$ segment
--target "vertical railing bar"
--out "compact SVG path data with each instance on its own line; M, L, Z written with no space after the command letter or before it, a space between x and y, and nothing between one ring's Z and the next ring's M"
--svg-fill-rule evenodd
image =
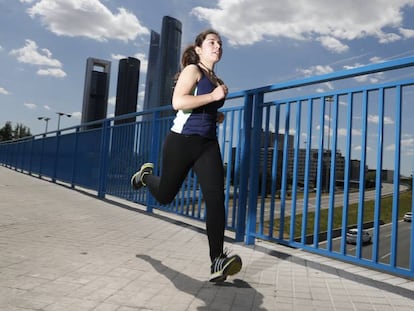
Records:
M249 171L249 190L247 212L248 212L246 224L247 230L247 244L254 244L254 238L256 234L257 206L259 174L258 175L259 167L259 159L261 142L260 139L253 139L259 137L262 130L263 108L263 93L256 93L255 96L253 108L253 126L251 135L252 142L249 157L250 164Z
M240 162L241 144L237 144L235 152L234 170L233 175L234 173L233 180L233 214L232 216L233 220L233 224L232 224L236 229L238 211L239 193L239 180ZM238 128L237 126L238 134L237 132L239 142L242 137L241 136L241 129L242 122L243 112L241 109L238 114L238 122L237 120Z
M32 175L32 171L33 157L33 147L35 139L35 136L34 136L30 139L30 143L29 160L29 175Z
M327 250L331 252L332 250L332 236L333 230L335 202L336 182L336 161L337 139L338 117L338 103L339 105L338 95L335 94L333 104L333 126L328 127L332 130L332 146L330 150L328 148L328 154L330 151L330 167L329 190L329 198L327 236ZM329 105L332 105L332 102L329 102ZM331 123L331 120L328 121ZM331 135L329 132L328 135Z
M293 167L292 190L292 201L290 223L290 237L288 241L293 242L295 238L296 218L296 210L297 190L298 168L299 164L298 163L300 143L301 127L301 111L302 101L296 101L297 110L296 113L296 124L294 140L294 154Z
M279 239L284 240L284 235L285 215L286 205L288 176L289 170L288 164L289 156L289 146L288 142L289 138L290 120L290 102L286 102L285 119L284 140L283 149L282 170L281 193L280 216Z
M382 179L381 177L383 161L383 146L384 124L384 88L380 88L378 91L378 117L379 119L377 137L377 157L376 180L376 190L375 194L374 215L374 230L372 240L373 244L372 251L372 260L377 264L379 257L379 238L380 228L381 206Z
M240 198L238 202L237 212L236 241L241 241L245 239L246 244L253 244L255 240L251 238L249 233L246 233L246 212L248 188L248 178L250 170L250 156L251 134L252 121L253 107L253 94L246 94L245 96L243 120L243 125L241 141L241 145L240 174Z
M265 218L266 200L266 178L268 173L267 170L267 162L269 143L268 145L269 136L270 106L268 105L264 108L265 118L264 143L264 145L260 148L263 154L261 168L262 177L261 180L261 196L260 211L259 228L258 233L263 234L264 232L264 222ZM259 171L260 173L260 168Z
M73 150L73 160L72 165L71 184L71 188L75 188L77 175L77 169L76 171L77 165L77 161L78 157L77 156L79 144L80 127L77 127L75 133L75 138L74 136L75 142L75 144Z
M231 117L230 118L230 124L229 129L230 127L229 140L227 146L227 159L226 182L226 186L225 184L226 190L225 196L226 216L226 224L228 224L229 212L229 208L231 193L231 177L232 179L231 170L232 172L231 167L232 168L234 164L232 158L233 154L233 150L232 145L233 147L234 127L234 122L235 116L234 118L235 111L230 111L232 112L228 113ZM232 214L230 218L231 220L231 228L234 228L234 218ZM235 206L233 205L232 209L232 213L233 213ZM233 196L235 195L235 191L233 187ZM226 118L227 120L227 115Z
M100 167L98 185L98 198L104 198L106 193L107 175L108 177L109 148L110 130L110 121L111 120L107 119L102 123L101 136L100 161Z
M305 165L304 188L303 210L302 221L302 226L301 243L306 244L307 242L306 238L307 234L308 211L309 195L309 188L310 182L309 178L311 163L310 154L312 143L312 133L313 111L313 99L309 97L308 102L308 111L307 118L308 120L306 134L306 152Z
M361 149L360 176L359 179L359 192L357 224L357 229L356 258L360 259L362 255L362 234L364 218L365 196L365 169L366 163L367 141L367 126L368 104L368 91L364 89L362 99L362 126Z
M341 241L340 251L342 255L346 255L346 235L348 227L349 198L351 159L352 136L353 136L352 128L353 112L353 93L348 93L347 106L347 119L346 134L347 132L346 143L345 165L344 180L343 208L342 212Z
M279 137L280 115L280 105L276 103L275 108L275 117L274 121L275 127L275 136L273 144L272 174L271 200L270 205L270 214L269 227L270 237L274 237L274 228L275 206L275 199L276 191L281 191L277 189L278 177L278 170L279 148ZM280 222L280 216L279 219Z
M390 263L391 267L396 267L397 261L398 237L398 223L400 186L400 172L401 150L401 130L402 102L401 97L402 89L400 84L396 88L395 127L395 153L394 164L393 187L392 216L391 246Z
M413 244L414 238L414 223L412 220L411 222L411 239L410 237L411 243L410 252L409 263L410 261L409 269L413 276L414 274L414 248ZM412 176L411 181L411 213L414 214L414 199L413 195L414 185L414 162L413 165L413 169L411 175Z
M315 208L314 225L313 240L313 244L314 248L319 249L319 241L320 219L321 202L322 180L323 167L324 141L325 114L326 102L323 97L319 99L323 102L321 104L320 119L319 123L320 127L319 138L318 161L317 168L317 182L316 199Z

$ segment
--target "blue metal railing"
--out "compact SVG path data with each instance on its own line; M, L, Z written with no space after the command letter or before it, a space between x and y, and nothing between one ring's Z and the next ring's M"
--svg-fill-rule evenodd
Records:
M414 229L412 223L401 222L401 213L413 210L412 190L413 152L405 147L410 141L405 137L414 137L414 130L410 124L410 111L414 97L414 78L402 80L397 77L409 74L414 64L414 57L401 59L229 94L224 112L226 119L218 128L218 136L225 168L225 200L227 228L235 232L236 239L252 245L257 237L407 277L414 278ZM202 194L194 174L190 172L174 202L167 206L159 205L145 190L133 191L129 184L130 176L145 162L155 162L155 173L161 173L160 158L163 139L171 128L172 116L167 113L171 108L167 106L120 117L107 119L0 144L0 163L21 172L78 187L95 190L100 198L109 194L145 205L150 213L155 208L204 221L205 211ZM390 82L361 86L355 79L379 73L388 77ZM359 229L355 245L349 245L346 238L347 230L352 227ZM372 244L363 244L363 228L372 236ZM325 83L329 83L330 92L314 92ZM120 124L118 122L135 116L136 122ZM391 216L384 221L387 209L391 209Z

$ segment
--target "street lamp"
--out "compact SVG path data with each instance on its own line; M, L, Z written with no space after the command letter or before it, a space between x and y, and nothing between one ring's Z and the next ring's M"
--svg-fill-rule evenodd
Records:
M47 133L48 127L48 121L51 119L48 117L38 117L38 120L44 120L46 122L45 129L45 133Z
M56 112L57 115L58 113L58 122L57 129L59 132L60 126L60 120L61 116L65 116L70 117L73 115L61 112Z

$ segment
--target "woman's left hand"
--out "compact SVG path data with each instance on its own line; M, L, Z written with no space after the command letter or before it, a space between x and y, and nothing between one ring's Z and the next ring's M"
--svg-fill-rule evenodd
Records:
M223 122L225 118L225 116L223 112L217 112L217 115L216 122L220 124L223 123Z

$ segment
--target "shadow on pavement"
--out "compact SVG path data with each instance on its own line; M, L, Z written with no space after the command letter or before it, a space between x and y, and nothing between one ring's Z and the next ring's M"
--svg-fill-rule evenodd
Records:
M178 290L194 296L196 298L204 302L204 306L199 306L197 310L201 311L216 309L220 306L214 307L218 302L227 301L232 304L234 310L244 310L267 311L265 308L261 307L263 300L263 295L246 282L239 279L234 279L233 282L213 283L206 281L200 281L173 269L165 265L159 260L155 259L150 256L137 254L136 257L145 261L152 265L155 270L169 279ZM226 299L214 299L218 294L222 297L226 297ZM213 289L217 292L213 296L212 291Z

